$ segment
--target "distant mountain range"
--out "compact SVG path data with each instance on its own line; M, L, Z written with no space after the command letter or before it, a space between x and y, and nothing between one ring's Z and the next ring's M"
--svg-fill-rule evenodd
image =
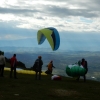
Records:
M96 50L100 51L100 45L99 47L100 42L100 38L99 40L100 35L98 34L90 34L92 35L88 34L84 33L85 34L78 34L78 33L76 34L72 33L74 34L70 33L72 34L61 34L60 37L60 45L58 50L56 51L60 51L64 50L69 51L71 50L76 51L98 51ZM10 47L14 49L15 48L21 48L19 49L23 48L24 50L25 46L27 51L29 49L27 48L31 48L33 49L30 50L38 50L38 48L51 50L51 52L52 52L51 48L47 40L47 38L43 43L42 45L38 45L37 39L36 36L35 37L33 33L31 37L30 35L30 38L18 39L9 40L5 39L6 40L1 39L0 42L0 48L4 47L3 48L7 47L6 48L8 49ZM35 47L33 48L32 47Z
M5 47L0 47L0 51L1 50L5 52L13 52L17 53L30 52L30 53L37 52L62 52L67 50L62 50L52 51L52 49L50 48L46 48L32 47L17 47L11 46L7 46ZM69 51L70 51L70 50L69 49Z
M84 49L80 50L82 49L75 49L77 50L72 49L68 48L70 49L58 49L57 51L53 51L51 50L53 49L49 48L44 47L46 48L38 47L23 47L9 46L3 46L5 47L1 46L0 49L1 50L5 52L15 52L19 53L28 52L32 53L35 52L50 52L54 53L65 52L99 52L99 50L97 51L94 50L94 51L90 49L86 50Z

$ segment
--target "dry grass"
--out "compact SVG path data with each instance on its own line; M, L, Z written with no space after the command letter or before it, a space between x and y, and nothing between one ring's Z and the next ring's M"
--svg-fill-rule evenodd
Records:
M54 89L56 90L52 90L52 93L57 96L79 96L81 94L76 91L69 90L59 89Z
M51 80L51 76L47 75L42 75L42 79L40 80L35 80L35 78L34 74L25 74L17 73L18 79L10 78L9 77L9 71L5 71L4 73L4 77L0 77L0 100L79 100L77 99L86 100L96 100L94 99L99 100L100 98L100 82L99 82L88 80L87 80L85 84L82 79L78 82L74 80L71 78L66 77L62 77L62 80L60 81L55 81Z

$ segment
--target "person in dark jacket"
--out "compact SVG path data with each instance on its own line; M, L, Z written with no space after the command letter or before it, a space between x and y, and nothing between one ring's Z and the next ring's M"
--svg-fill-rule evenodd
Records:
M83 57L81 63L81 64L86 70L86 71L83 77L84 79L84 83L86 80L86 75L88 71L88 66L87 62ZM79 81L80 77L80 76L76 79Z
M17 63L16 54L14 54L12 58L10 60L11 65L10 78L12 78L12 73L14 69L14 78L17 79L16 74L16 69Z
M42 58L41 56L38 56L38 60L37 58L34 65L35 65L35 73L36 71L35 78L37 81L38 77L39 76L39 80L41 80L41 75L42 67L43 63ZM39 72L39 75L38 74Z
M88 67L87 62L83 57L81 64L86 70L84 77L83 75L84 79L84 83L86 80L86 75L88 71Z

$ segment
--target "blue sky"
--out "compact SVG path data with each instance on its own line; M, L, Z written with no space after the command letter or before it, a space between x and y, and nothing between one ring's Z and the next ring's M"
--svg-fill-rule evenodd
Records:
M100 49L99 45L100 43L100 38L99 40L100 34L100 8L100 0L83 0L85 1L79 0L0 0L0 47L5 46L11 46L30 47L34 47L51 48L48 42L46 40L42 45L38 45L37 40L37 31L40 29L48 27L54 27L58 30L60 37L60 45L59 50L63 49L64 50L74 50L78 49L83 50L92 50L99 51Z

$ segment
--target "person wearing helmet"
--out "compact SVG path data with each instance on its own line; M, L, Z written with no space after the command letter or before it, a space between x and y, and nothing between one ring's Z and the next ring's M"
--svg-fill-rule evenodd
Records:
M53 61L51 60L48 65L47 64L48 70L44 73L48 74L52 74L53 68L55 68L53 65Z

